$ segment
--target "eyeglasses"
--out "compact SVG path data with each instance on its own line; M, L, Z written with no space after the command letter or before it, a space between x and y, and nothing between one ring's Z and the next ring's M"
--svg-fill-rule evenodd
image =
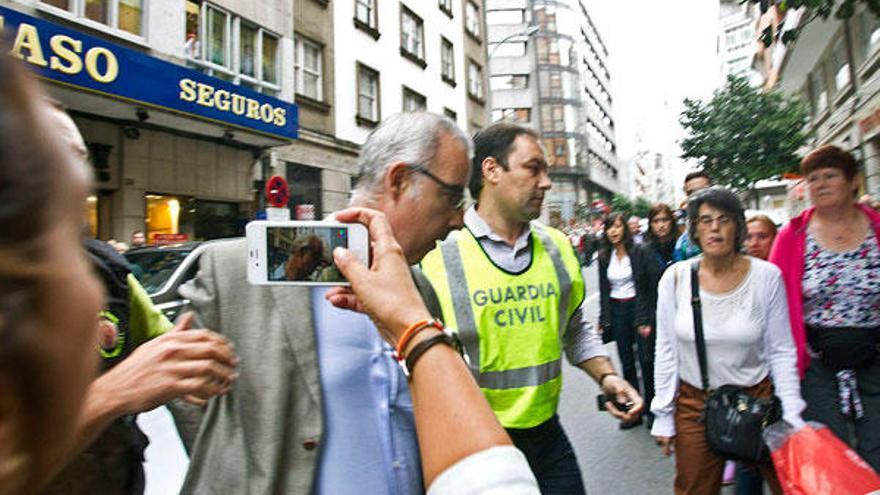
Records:
M452 206L458 210L464 209L467 204L467 199L465 196L465 185L456 185L447 183L424 168L420 166L411 166L411 168L414 172L419 173L427 177L436 183L443 191Z
M706 226L711 226L714 222L718 222L719 226L725 226L733 222L733 218L729 215L725 214L722 214L717 216L713 217L709 215L704 215L697 218L697 220L701 225Z

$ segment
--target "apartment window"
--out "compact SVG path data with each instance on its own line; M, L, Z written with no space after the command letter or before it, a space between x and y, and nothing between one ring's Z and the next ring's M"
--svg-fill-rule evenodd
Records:
M846 86L850 81L850 67L845 48L845 42L843 37L841 36L835 44L832 53L831 61L833 65L835 86L835 92L838 92Z
M452 43L445 38L441 38L441 76L444 81L453 85L455 84L454 53L454 47Z
M375 125L380 120L379 103L379 73L376 71L362 64L357 64L357 86L358 104L357 119L359 124L364 125Z
M256 64L257 60L257 33L259 28L255 25L241 21L239 29L239 52L240 74L248 76L255 77L257 72Z
M541 108L541 123L543 131L565 131L564 112L563 105L543 105Z
M512 73L507 75L498 75L490 77L490 88L493 90L520 89L527 89L528 87L529 76L525 74L513 75Z
M453 17L452 8L452 0L439 0L438 5L441 11L451 18Z
M401 54L417 62L424 62L424 32L422 19L407 8L401 4L400 24L401 22Z
M297 36L295 47L295 75L296 93L319 101L323 100L322 81L322 47L316 43L298 36Z
M449 118L455 122L457 122L457 113L454 111L448 108L444 107L443 112L444 115Z
M469 58L468 63L468 95L481 101L484 95L483 88L483 74L482 67Z
M503 43L496 43L490 44L488 49L493 57L520 57L526 54L526 41L507 41Z
M191 63L205 73L249 88L261 92L274 95L280 90L278 74L278 37L255 24L231 14L211 4L187 0L185 5L186 19L186 30L184 44L184 53Z
M426 97L405 86L402 89L402 108L404 112L415 112L426 111L427 107L426 102Z
M42 4L66 11L74 16L92 21L138 36L143 36L144 10L144 0L42 0Z
M503 10L487 11L486 16L487 20L487 24L491 25L508 24L521 24L525 22L525 11L521 9L517 9L513 10Z
M811 88L811 99L814 116L818 116L820 114L827 108L828 102L828 96L824 81L822 66L820 65L810 74Z
M494 123L501 120L506 120L518 123L529 123L531 118L530 109L528 108L504 108L500 109L494 109L492 112L492 119Z
M481 25L479 7L472 1L468 0L465 7L465 27L468 33L476 38L479 38L481 34L481 30L480 25Z
M204 10L207 21L207 60L213 64L219 66L226 67L230 65L230 52L231 45L230 40L231 22L231 16L225 12L212 6L206 6Z
M378 38L379 33L378 32L376 5L377 0L355 0L355 26L366 31L375 38Z
M865 59L868 59L877 49L880 44L880 19L872 13L869 9L866 9L860 16L860 23L861 41Z

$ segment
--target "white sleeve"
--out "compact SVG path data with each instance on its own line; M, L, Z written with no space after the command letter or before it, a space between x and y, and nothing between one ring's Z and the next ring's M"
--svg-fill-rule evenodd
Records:
M655 417L651 433L655 436L675 436L676 432L674 420L675 408L675 400L678 389L678 381L677 340L674 326L677 302L676 277L682 266L688 267L687 263L682 262L674 265L665 272L658 285L656 324L655 367L654 375L655 383L655 395L651 405L651 411Z
M525 456L513 446L496 446L468 456L445 470L437 477L427 491L427 495L541 495L536 480L529 467Z
M765 287L768 295L767 312L766 318L767 324L764 335L765 358L769 366L775 392L782 402L783 410L783 418L797 429L804 424L800 414L806 406L800 394L800 383L797 365L797 355L791 331L785 286L779 268L771 264L772 273L768 274Z

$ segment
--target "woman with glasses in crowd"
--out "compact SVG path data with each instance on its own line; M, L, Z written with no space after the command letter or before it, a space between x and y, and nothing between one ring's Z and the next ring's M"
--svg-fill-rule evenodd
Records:
M678 235L675 225L674 213L667 204L657 203L651 209L648 216L649 227L644 243L636 247L638 254L635 258L638 262L634 267L636 286L636 300L634 324L637 330L638 349L643 381L645 402L649 405L654 395L654 355L656 318L657 288L662 275L673 262L673 253ZM653 413L646 413L647 427L651 427L653 423Z
M616 341L618 354L620 358L625 380L636 387L638 383L638 378L634 345L636 345L634 322L636 298L636 288L633 268L637 263L632 237L625 216L619 213L611 213L605 220L601 247L598 255L600 296L600 329L605 343ZM620 423L620 429L629 429L643 423L640 417L632 422Z
M876 470L880 470L880 364L877 347L880 336L880 213L856 202L858 164L851 154L835 146L827 145L810 152L801 162L801 172L805 178L812 206L781 229L769 259L781 268L786 284L792 332L797 347L799 368L803 379L803 393L807 403L804 418L826 424L836 435L849 444Z
M747 232L742 204L734 193L725 188L711 187L693 195L688 204L688 235L702 251L702 255L673 265L663 274L658 289L656 325L655 394L651 409L655 416L652 433L667 455L676 452L675 494L716 495L720 490L725 460L710 450L706 441L702 413L706 400L695 340L694 316L691 301L691 265L696 264L708 367L709 387L713 389L725 385L745 387L750 395L766 399L775 394L781 399L784 419L796 427L801 425L800 413L803 408L796 366L796 356L789 327L785 290L779 269L770 263L741 254L740 250ZM767 463L758 466L774 493L782 493L771 464Z

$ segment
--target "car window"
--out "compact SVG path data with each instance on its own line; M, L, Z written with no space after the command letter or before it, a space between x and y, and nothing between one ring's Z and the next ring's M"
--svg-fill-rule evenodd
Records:
M181 279L179 285L182 285L189 281L195 277L199 269L200 264L198 256L192 263L189 267L184 275Z
M179 250L145 251L135 251L125 254L132 267L132 272L150 296L161 289L184 259L192 250Z

